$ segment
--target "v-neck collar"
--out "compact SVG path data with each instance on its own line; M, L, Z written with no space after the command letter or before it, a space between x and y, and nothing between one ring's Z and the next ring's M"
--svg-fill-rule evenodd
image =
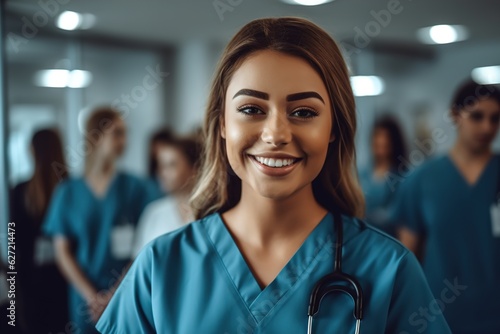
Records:
M262 290L218 212L214 213L205 225L207 233L233 285L258 325L279 302L284 302L287 293L291 291L297 282L307 276L315 268L319 261L329 257L333 246L333 216L330 212L325 215L273 281ZM331 247L325 247L328 243Z
M461 181L463 185L465 185L467 189L472 190L478 188L485 176L494 163L496 162L498 158L496 154L492 155L487 163L474 183L472 183L472 184L468 182L463 174L455 163L451 157L449 153L445 156L449 164L451 164L452 168L457 175Z
M115 185L120 173L116 171L109 182L108 186L104 193L100 196L96 194L89 184L87 180L84 175L81 177L81 181L84 187L89 193L94 200L98 202L104 202L108 197L112 190L112 189Z

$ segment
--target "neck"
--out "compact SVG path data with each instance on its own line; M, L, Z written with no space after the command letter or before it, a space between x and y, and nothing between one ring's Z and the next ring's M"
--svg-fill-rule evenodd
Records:
M459 140L458 140L450 151L450 154L456 159L460 161L473 162L481 162L489 160L492 155L491 147L487 147L483 149L479 150L473 150Z
M389 158L376 158L374 161L374 167L375 171L382 172L382 171L386 172L386 171L390 170L391 166L391 162Z
M231 210L233 215L238 219L229 219L233 226L229 226L230 230L236 231L241 235L245 235L255 243L261 245L268 244L272 241L278 239L286 239L299 234L309 233L317 225L327 212L327 210L320 206L315 200L312 189L312 184L304 188L286 199L280 200L266 198L257 194L250 189L245 189L244 183L242 186L242 197L238 204Z
M86 176L92 178L96 177L100 178L103 177L107 177L113 175L115 171L115 165L113 160L111 159L96 159L96 160L90 167L86 172Z

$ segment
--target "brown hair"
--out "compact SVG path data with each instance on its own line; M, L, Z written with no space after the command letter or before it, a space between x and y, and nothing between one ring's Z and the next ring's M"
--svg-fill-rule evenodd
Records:
M195 168L199 168L199 162L202 149L201 144L197 137L193 136L189 136L187 137L183 137L175 139L170 143L166 145L171 145L180 151L185 157L191 166Z
M68 172L64 158L61 140L58 131L51 129L43 129L36 132L32 137L31 144L34 162L34 173L32 178L28 181L25 195L26 207L29 213L35 218L40 219L44 216L53 192L58 183L68 177Z
M121 117L121 113L110 107L101 107L94 110L87 121L85 131L85 141L87 156L85 163L85 172L87 173L95 160L96 147L100 145L101 140L106 132L109 131L114 122Z
M227 46L219 62L211 88L203 131L204 139L204 153L199 178L191 199L191 203L197 219L219 210L224 211L237 204L241 196L241 181L230 168L220 127L224 115L225 95L232 76L249 55L259 50L271 50L301 58L307 61L321 77L327 89L332 106L334 142L330 143L325 163L319 175L312 183L314 195L317 201L328 210L359 217L363 216L364 199L358 183L355 165L355 145L354 141L356 125L355 103L347 68L337 44L325 31L308 20L292 17L256 19L243 27L232 39Z
M151 136L149 144L149 152L148 173L149 177L155 177L157 172L158 166L158 160L155 153L154 149L156 145L161 144L170 144L174 136L172 132L169 128L165 127L157 131Z

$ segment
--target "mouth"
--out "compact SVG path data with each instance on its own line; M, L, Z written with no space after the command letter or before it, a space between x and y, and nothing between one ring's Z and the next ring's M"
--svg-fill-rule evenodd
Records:
M478 137L477 140L482 143L488 143L492 141L494 139L489 136L481 136L483 137Z
M272 168L277 168L275 169L289 167L299 162L303 158L273 158L256 156L252 155L248 155L248 156L261 165Z

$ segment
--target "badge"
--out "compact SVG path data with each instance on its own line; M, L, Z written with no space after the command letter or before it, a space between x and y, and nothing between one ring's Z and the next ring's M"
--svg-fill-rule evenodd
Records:
M492 204L490 208L492 227L492 233L493 237L500 237L500 202L496 203L498 204Z
M134 236L134 228L132 224L128 223L124 224L121 224L113 227L111 234L111 252L114 258L121 260L126 259L130 259L132 252L132 248Z

